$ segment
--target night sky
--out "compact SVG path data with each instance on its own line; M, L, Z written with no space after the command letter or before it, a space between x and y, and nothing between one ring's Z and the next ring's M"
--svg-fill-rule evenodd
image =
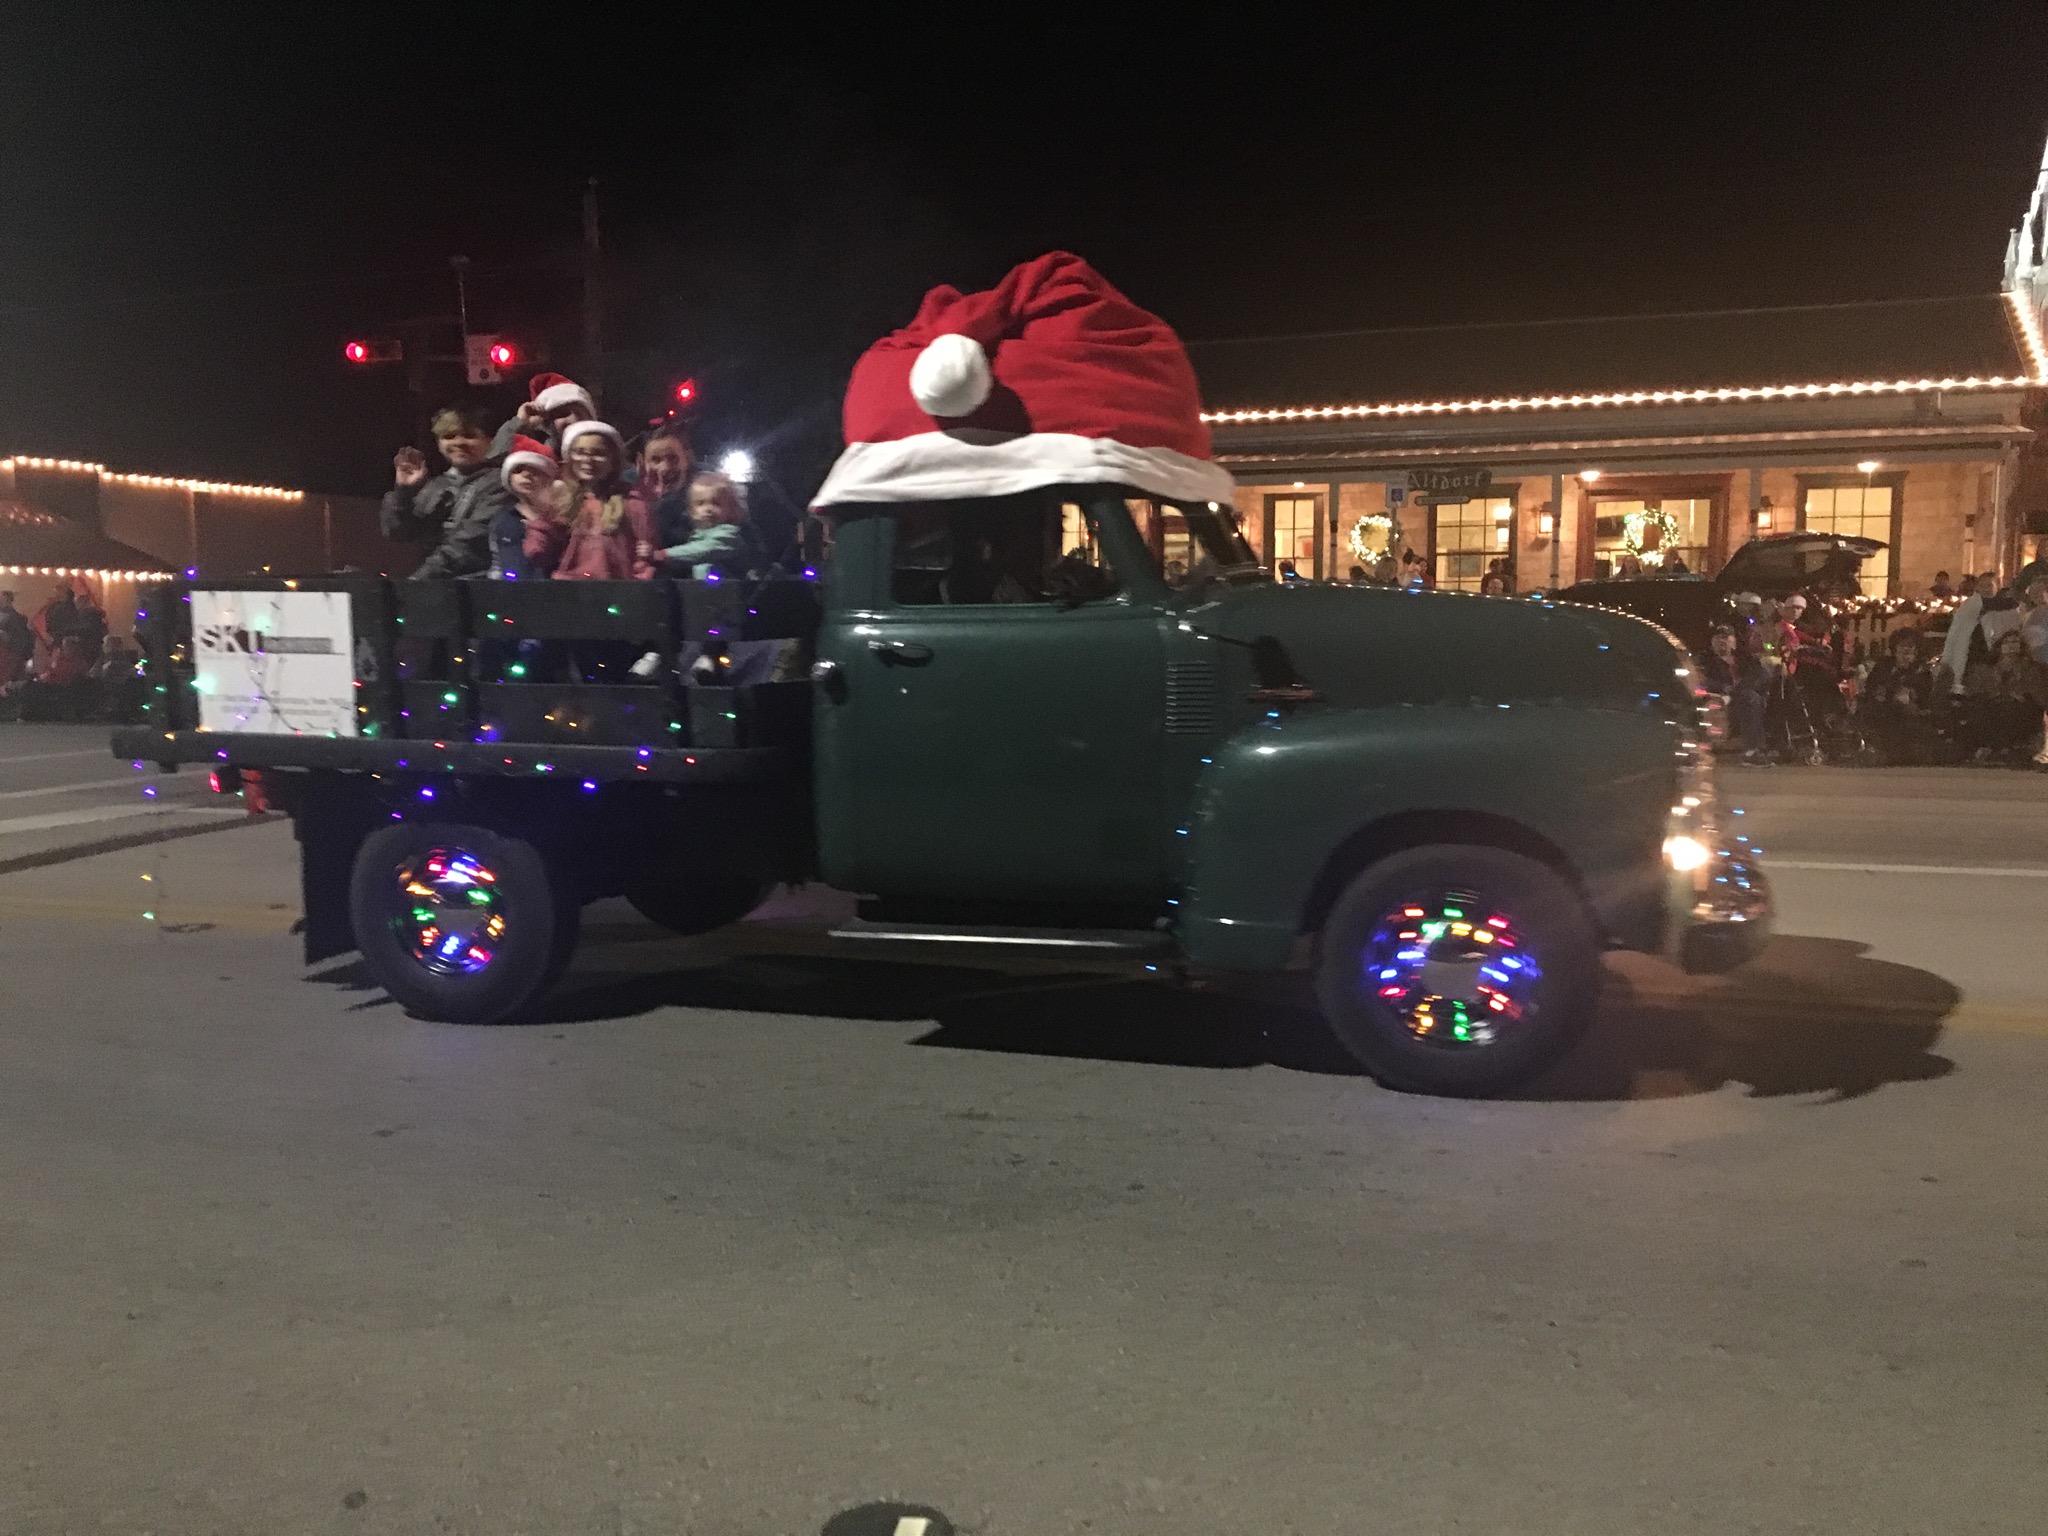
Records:
M1620 26L1601 8L1524 7L1517 22L1475 9L1405 26L1265 8L1147 8L1143 22L1104 23L1098 10L957 7L899 23L870 7L719 19L715 7L547 8L64 6L10 15L0 72L0 449L99 459L125 469L373 492L387 482L391 449L421 432L424 407L465 392L450 369L412 396L402 369L349 369L342 341L454 307L448 256L471 257L473 323L551 345L556 365L575 372L580 189L599 179L607 250L609 415L637 426L683 375L704 390L695 426L702 447L749 446L800 495L836 450L837 392L860 346L908 317L928 285L983 286L1016 261L1058 246L1078 251L1191 340L1347 328L1989 292L2048 134L2048 4L1656 6Z

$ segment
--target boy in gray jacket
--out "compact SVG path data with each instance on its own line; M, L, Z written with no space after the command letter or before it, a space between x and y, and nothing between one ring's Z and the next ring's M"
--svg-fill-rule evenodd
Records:
M490 528L493 518L512 507L512 497L500 478L486 417L475 407L457 406L438 411L431 423L437 447L448 466L441 474L429 476L426 456L411 446L400 449L394 459L394 487L384 496L379 513L385 537L417 543L433 542L434 548L411 574L416 578L455 577L485 573L491 564Z

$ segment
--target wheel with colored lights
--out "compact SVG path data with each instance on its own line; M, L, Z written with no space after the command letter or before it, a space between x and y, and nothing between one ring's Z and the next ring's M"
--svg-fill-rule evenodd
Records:
M638 881L626 888L626 899L644 918L679 935L690 936L710 932L739 921L765 902L773 886L750 877L707 877L697 880Z
M1581 897L1564 878L1533 859L1491 847L1446 844L1407 849L1366 868L1340 893L1320 936L1315 987L1323 1018L1346 1050L1381 1082L1406 1091L1474 1097L1507 1090L1535 1076L1564 1055L1591 1020L1600 982L1600 943Z
M351 913L359 949L374 978L415 1017L454 1023L496 1023L513 1017L552 988L573 952L581 913L539 851L523 840L475 825L403 822L373 833L359 849L351 880Z

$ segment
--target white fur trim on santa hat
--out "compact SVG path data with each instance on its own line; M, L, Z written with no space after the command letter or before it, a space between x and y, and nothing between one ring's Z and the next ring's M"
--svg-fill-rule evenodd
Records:
M533 400L534 406L546 416L571 404L580 404L594 415L596 410L594 401L587 391L575 383L565 381L542 390Z
M1035 433L974 442L966 433L937 431L885 442L849 444L811 503L817 507L843 504L962 499L1006 495L1060 484L1097 483L1129 486L1173 501L1229 502L1235 485L1229 473L1214 463L1162 448L1134 448L1113 440L1062 433Z
M980 343L961 333L944 333L934 338L916 357L909 374L909 388L920 409L936 417L960 418L969 415L986 401L994 383L987 353Z
M605 435L623 451L623 438L618 429L608 423L593 420L573 423L562 433L561 446L562 454L566 456L572 444L581 437L595 433Z
M509 487L511 473L518 468L527 467L545 470L551 478L559 478L559 464L553 456L545 453L529 451L518 451L506 455L501 468L501 481Z

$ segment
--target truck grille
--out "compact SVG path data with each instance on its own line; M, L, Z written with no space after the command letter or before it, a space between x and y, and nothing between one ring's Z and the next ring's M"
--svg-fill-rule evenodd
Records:
M1171 734L1205 733L1214 730L1217 710L1217 686L1214 665L1208 662L1168 663L1166 671L1166 731Z

